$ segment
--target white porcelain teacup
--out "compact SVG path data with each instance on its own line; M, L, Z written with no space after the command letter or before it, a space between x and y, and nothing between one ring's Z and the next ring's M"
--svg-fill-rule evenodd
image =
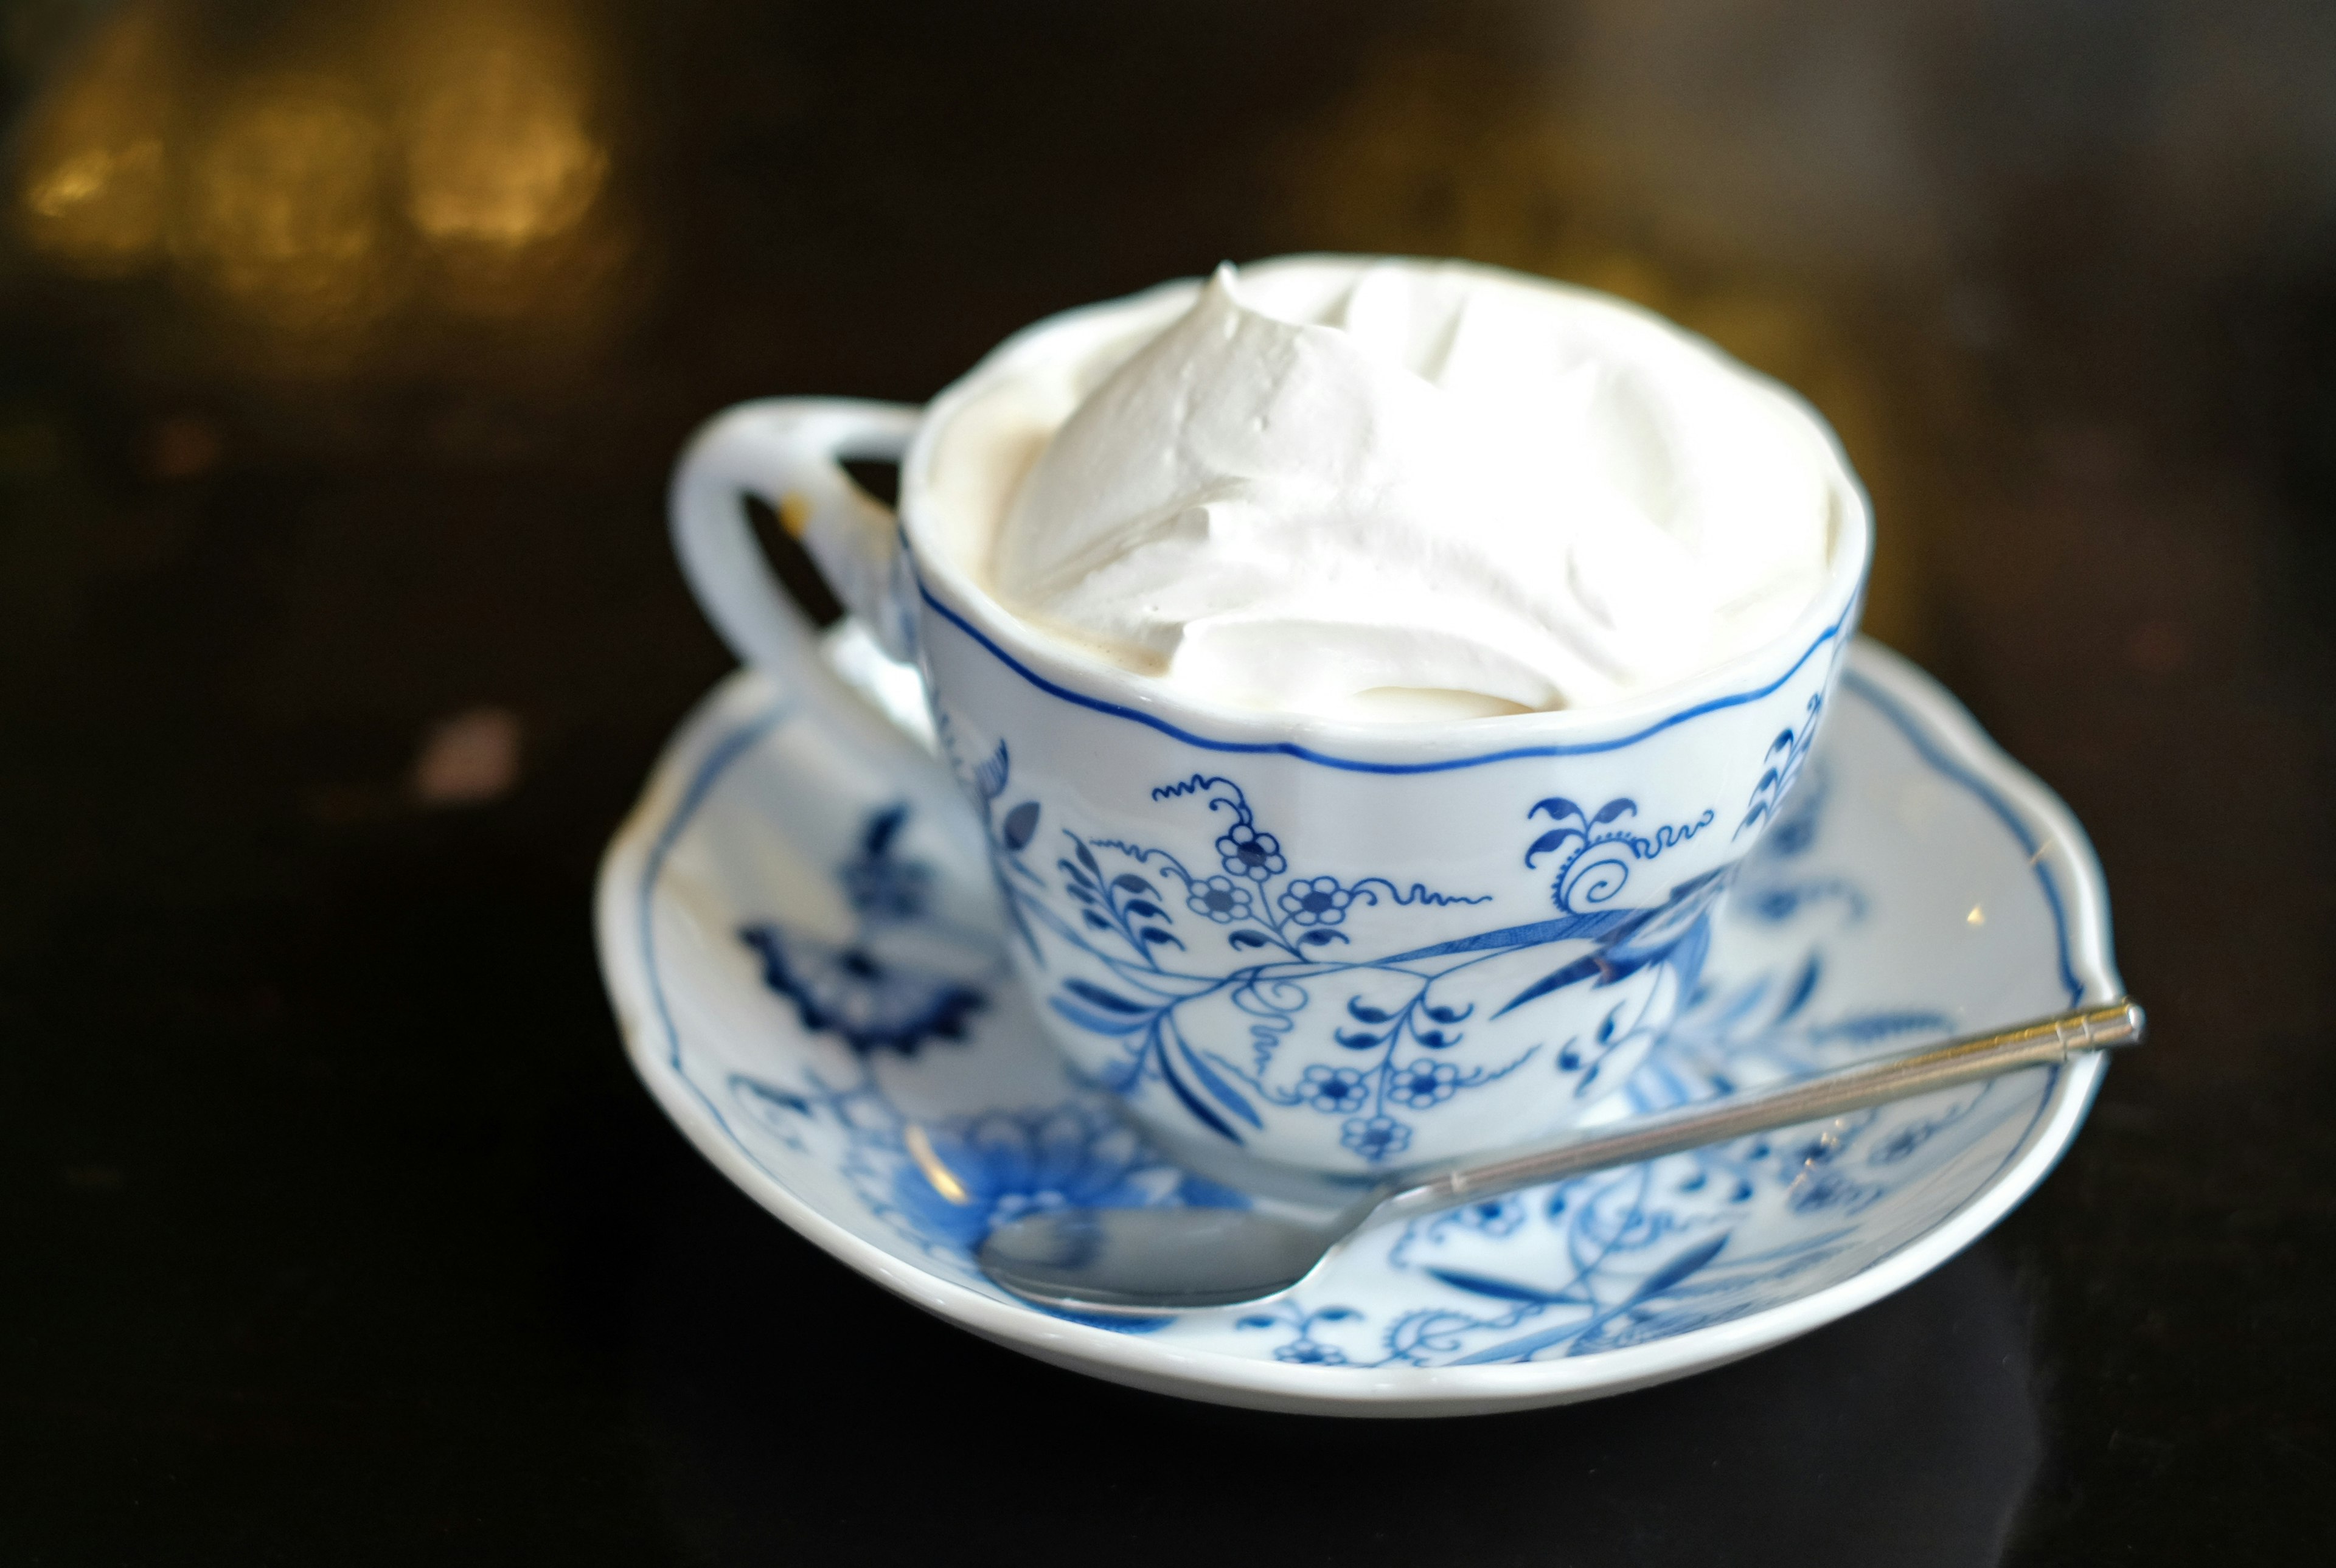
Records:
M784 399L743 404L710 421L682 456L672 490L676 544L699 600L735 648L837 722L871 735L880 721L830 673L810 625L774 582L738 499L748 492L771 503L884 649L921 674L943 759L893 738L904 799L961 813L969 796L1004 900L1015 962L1056 1045L1153 1134L1196 1165L1223 1171L1245 1155L1314 1172L1368 1173L1520 1143L1594 1116L1698 982L1716 901L1791 784L1816 733L1859 609L1872 537L1865 500L1828 432L1834 538L1824 588L1786 630L1752 650L1653 693L1592 707L1394 726L1277 716L1199 700L1042 635L998 605L950 556L931 481L937 446L952 416L1001 375L1181 307L1199 285L1183 283L1048 319L1014 336L924 410L858 402ZM898 458L903 469L898 519L852 483L842 462Z

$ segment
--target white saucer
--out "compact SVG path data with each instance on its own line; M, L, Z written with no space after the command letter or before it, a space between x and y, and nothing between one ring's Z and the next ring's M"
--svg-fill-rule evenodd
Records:
M1725 1363L1821 1326L1911 1282L1981 1235L2042 1180L2082 1124L2104 1067L2098 1057L1549 1188L1366 1236L1297 1300L1112 1326L1040 1311L997 1290L968 1261L988 1223L1034 1205L1240 1201L1167 1164L1071 1082L1008 977L991 927L988 874L957 836L900 813L892 783L744 672L726 679L680 728L602 863L596 911L601 962L635 1066L667 1113L719 1170L797 1231L889 1289L970 1329L1053 1363L1157 1391L1253 1407L1372 1416L1452 1415L1568 1402L1635 1388ZM1697 1001L1629 1086L1639 1109L1663 1105L2117 995L2102 876L2080 828L2048 790L2003 755L1938 685L1878 644L1858 644L1817 756L1729 897Z

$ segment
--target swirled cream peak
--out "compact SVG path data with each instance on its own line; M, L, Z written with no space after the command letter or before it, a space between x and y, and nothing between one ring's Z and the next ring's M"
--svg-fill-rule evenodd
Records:
M1456 264L1313 260L1221 269L1150 339L1104 343L1051 394L1063 416L1016 483L998 482L987 576L998 602L1045 632L1194 694L1256 709L1346 719L1446 718L1592 705L1675 680L1772 638L1816 594L1826 567L1834 500L1826 444L1806 415L1698 341L1604 297Z

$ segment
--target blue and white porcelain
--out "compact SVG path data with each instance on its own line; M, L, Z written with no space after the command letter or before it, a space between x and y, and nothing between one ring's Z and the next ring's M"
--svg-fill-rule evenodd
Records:
M699 599L741 654L840 726L861 725L814 653L812 633L769 579L738 501L742 491L770 501L890 655L920 672L942 760L977 816L942 807L937 770L894 744L900 770L925 769L913 799L979 847L1007 917L1010 953L1041 1028L1077 1068L1191 1164L1231 1179L1260 1163L1353 1177L1515 1144L1618 1113L1615 1096L1698 985L1720 895L1776 820L1828 714L1837 665L1854 627L1870 535L1864 499L1836 447L1831 452L1834 545L1826 586L1793 625L1763 648L1661 691L1589 709L1411 725L1345 724L1246 710L1196 699L1037 633L994 601L951 552L932 474L956 412L1003 375L1183 310L1197 285L1181 284L1044 323L1010 341L923 413L879 404L784 400L743 405L712 421L683 457L672 495L676 543ZM902 458L900 520L852 487L839 459Z
M1484 1412L1598 1397L1714 1367L1817 1327L1908 1283L1970 1243L2039 1183L2078 1131L2105 1066L2096 1057L1567 1183L1363 1235L1297 1297L1269 1307L1125 1321L1085 1320L1033 1308L988 1284L971 1259L988 1227L1036 1207L1251 1202L1160 1152L1040 1037L1037 998L1017 983L1009 953L1025 937L998 913L997 843L962 830L962 804L871 739L884 735L753 673L731 677L681 728L603 862L596 918L604 973L637 1069L676 1125L728 1177L806 1237L887 1288L981 1335L1058 1364L1162 1392L1272 1409L1394 1416ZM2045 788L1999 753L1944 692L1897 657L1864 641L1849 649L1824 735L1798 758L1802 777L1715 909L1674 1019L1629 1057L1610 1055L1614 1115L1642 1113L2117 995L2102 878L2079 827ZM1287 869L1249 881L1274 895L1317 872L1241 780L1252 834L1276 833ZM1220 929L1155 857L1142 863L1175 933ZM1223 806L1214 839L1128 841L1173 853L1200 887L1230 872L1207 854L1241 816ZM851 632L838 648L863 676L884 670ZM1090 841L1097 889L1119 873ZM1208 810L1205 789L1162 803ZM889 1354L872 1319L863 1353Z

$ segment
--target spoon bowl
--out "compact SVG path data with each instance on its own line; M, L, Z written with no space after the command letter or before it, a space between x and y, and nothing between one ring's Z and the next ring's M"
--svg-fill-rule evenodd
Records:
M998 1228L981 1248L980 1262L992 1278L1029 1300L1084 1312L1152 1314L1238 1305L1293 1290L1319 1266L1343 1232L1336 1221L1314 1227L1284 1216L1248 1209L1194 1207L1112 1210L1062 1210L1023 1217Z

